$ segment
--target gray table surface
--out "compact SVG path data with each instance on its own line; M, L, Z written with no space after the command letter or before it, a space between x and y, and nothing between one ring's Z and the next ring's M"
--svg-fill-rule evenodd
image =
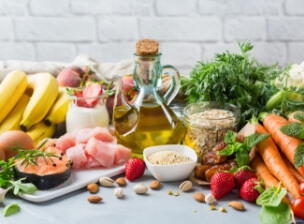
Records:
M142 177L131 182L128 181L126 186L122 187L125 197L121 199L117 199L113 193L115 187L99 187L99 191L97 194L103 197L103 201L98 204L92 204L87 201L87 197L91 194L84 188L60 197L51 200L47 202L39 203L30 202L12 195L8 196L0 206L2 210L5 205L15 202L19 204L21 210L16 214L6 217L0 214L0 224L7 224L26 223L37 224L75 224L86 223L90 224L105 223L115 223L119 224L128 223L134 224L141 223L172 223L176 224L195 223L200 223L217 224L224 223L228 224L233 223L238 223L255 224L259 223L259 215L260 207L254 204L243 202L247 210L242 212L234 210L227 205L229 201L239 199L237 191L219 200L216 204L217 210L210 210L208 204L196 202L193 198L194 191L200 191L205 194L210 193L209 187L198 185L194 183L193 190L188 192L180 192L178 185L183 181L162 183L161 188L157 190L149 190L146 195L137 195L133 190L133 186L138 183L143 183L147 186L154 179L147 170ZM169 190L173 192L179 192L180 196L167 195ZM225 207L228 212L224 213L219 211L219 207ZM117 177L125 176L122 174L117 176L113 177L114 181Z

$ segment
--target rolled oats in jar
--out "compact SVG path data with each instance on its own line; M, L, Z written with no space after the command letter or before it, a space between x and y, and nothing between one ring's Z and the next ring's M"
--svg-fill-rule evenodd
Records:
M186 128L186 134L184 140L184 144L194 149L199 157L200 157L205 153L211 150L216 143L220 141L224 140L225 134L228 130L238 131L237 130L240 118L240 112L239 108L233 105L227 103L223 105L213 101L209 102L203 102L191 104L184 108L184 118L183 118Z

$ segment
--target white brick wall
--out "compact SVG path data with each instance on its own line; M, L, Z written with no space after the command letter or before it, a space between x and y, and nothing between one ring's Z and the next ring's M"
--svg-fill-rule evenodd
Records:
M211 58L214 54L224 51L238 51L236 41L250 40L255 47L251 53L262 62L271 64L277 62L283 67L292 62L299 63L304 61L304 0L178 0L0 0L0 60L18 59L23 60L71 62L78 54L87 54L99 61L110 61L114 62L132 57L136 40L143 38L154 38L160 42L163 55L162 64L171 64L180 69L183 74L188 74L197 61Z

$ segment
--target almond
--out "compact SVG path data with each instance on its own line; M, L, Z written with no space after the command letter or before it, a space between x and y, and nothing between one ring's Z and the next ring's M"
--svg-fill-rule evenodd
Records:
M245 209L244 205L242 205L244 204L238 201L231 201L228 203L228 207L229 206L235 209L240 211L244 211Z
M196 201L201 202L205 202L205 195L203 193L199 192L195 192L193 195L193 197Z
M95 195L92 195L88 197L87 200L92 203L97 203L103 200L103 198L99 196Z
M126 185L126 181L123 177L119 177L121 178L116 179L116 183L120 186L122 186Z
M87 190L91 193L97 193L98 191L98 185L95 183L91 183L87 185Z
M151 189L155 189L154 190L159 188L160 186L160 182L157 180L155 180L151 182L149 186L150 186Z

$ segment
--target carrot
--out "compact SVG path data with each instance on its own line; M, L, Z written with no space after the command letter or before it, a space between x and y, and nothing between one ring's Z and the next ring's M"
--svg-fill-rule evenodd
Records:
M269 170L283 185L290 193L294 198L296 198L300 195L299 192L299 185L296 179L291 172L290 172L281 156L280 152L276 145L271 136L269 137L263 141L257 144L257 150L258 152L261 156L265 164ZM258 133L262 133L266 134L268 133L264 127L260 124L259 123L255 123L255 131Z
M273 186L277 187L279 186L279 182L272 174L269 170L260 156L260 155L257 154L250 163L250 167L254 169L256 172L257 176L261 178L263 181L267 189L268 188ZM283 199L284 202L290 205L290 203L289 199L285 196Z
M295 111L291 113L288 115L288 121L291 122L295 122L304 123L304 122L301 121L295 118L294 115L297 113L303 113L303 111Z
M277 187L279 186L279 182L273 175L269 170L260 156L260 155L257 154L250 163L250 167L254 169L256 171L256 175L258 176L264 181L266 188L268 188L272 186L276 186Z
M302 144L302 140L297 138L286 135L282 132L280 130L281 127L285 125L290 123L289 121L282 117L278 115L272 114L268 114L268 115L264 117L263 123L268 133L270 133L273 139L283 153L290 162L294 165L294 155L297 147L301 142ZM301 168L297 168L297 170L301 173L302 177L304 174Z
M304 178L298 171L287 159L283 154L282 157L282 158L286 165L289 170L293 175L298 182L299 183L300 183L304 182Z

